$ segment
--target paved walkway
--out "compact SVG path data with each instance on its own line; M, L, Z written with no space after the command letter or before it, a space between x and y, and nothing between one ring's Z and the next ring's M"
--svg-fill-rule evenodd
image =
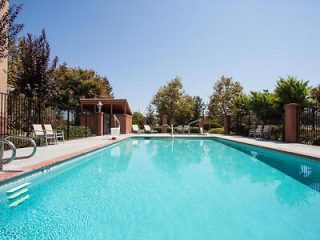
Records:
M32 157L27 159L15 160L3 166L3 171L0 171L0 183L7 180L43 167L51 165L56 163L61 162L73 157L98 149L130 137L130 135L121 135L115 140L111 140L110 134L105 136L92 137L80 139L67 141L64 143L60 143L56 145L42 146L37 148L36 154ZM17 157L30 154L32 150L31 148L23 148L17 150ZM9 157L9 152L5 152L5 157Z
M3 166L3 171L0 171L0 183L13 178L56 163L61 162L73 157L92 151L133 136L146 137L171 137L171 134L130 134L126 135L121 135L115 140L111 140L110 135L67 141L63 144L53 145L38 147L37 152L32 158L12 161L12 162ZM200 135L194 134L190 135L183 134L179 135L175 135L175 137L199 137L210 138L214 137L218 138L225 139L267 148L291 153L304 156L316 158L320 160L320 146L313 146L301 144L293 144L270 141L265 141L236 136L228 136L215 134L209 135ZM17 150L17 156L26 155L31 152L31 148L25 148ZM9 155L8 151L5 155Z

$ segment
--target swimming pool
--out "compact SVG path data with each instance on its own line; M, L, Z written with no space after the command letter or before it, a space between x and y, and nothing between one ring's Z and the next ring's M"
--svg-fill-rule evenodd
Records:
M26 182L31 184L16 191L27 190L22 196L29 196L27 200L16 206L8 207L17 199L7 199L15 193L5 193L15 186L8 186L0 192L0 239L158 239L302 239L319 239L320 230L318 226L320 221L320 165L315 161L260 148L223 140L205 139L154 139L132 138L65 163L55 168L16 184L20 185Z

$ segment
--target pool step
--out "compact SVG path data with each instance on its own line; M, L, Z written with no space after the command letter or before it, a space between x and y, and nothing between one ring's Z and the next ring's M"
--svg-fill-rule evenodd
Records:
M26 187L27 186L31 184L29 182L25 182L27 183L24 183L13 188L6 191L7 194L11 194L21 189Z
M17 200L9 204L9 207L15 207L19 205L30 198L30 197L29 193L28 195L26 195L21 198L20 198Z
M30 196L28 193L29 189L26 187L30 185L29 181L19 185L13 188L6 191L7 197L7 198L9 201L9 207L15 207L19 205L30 198Z
M9 200L12 200L18 197L27 192L28 192L29 189L28 188L24 188L12 194L7 197Z

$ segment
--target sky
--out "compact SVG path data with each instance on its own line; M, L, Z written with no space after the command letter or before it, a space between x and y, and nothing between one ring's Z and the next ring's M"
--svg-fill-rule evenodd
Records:
M23 3L23 9L17 21L26 24L21 36L30 33L39 35L42 29L46 29L53 56L58 56L60 63L66 62L70 66L97 70L99 74L108 78L113 88L116 98L127 98L132 110L144 112L156 91L168 81L179 75L182 79L185 91L191 95L198 95L208 102L214 84L222 75L231 76L242 84L246 93L267 89L272 91L280 76L294 75L301 79L308 80L311 86L320 84L320 0L314 0L196 0L133 0L14 0L13 3Z

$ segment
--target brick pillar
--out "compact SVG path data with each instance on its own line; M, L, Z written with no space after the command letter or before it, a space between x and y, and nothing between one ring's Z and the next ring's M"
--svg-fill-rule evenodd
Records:
M167 133L167 115L163 115L162 118L162 133Z
M102 136L103 134L103 112L98 112L97 114L96 112L97 120L97 136Z
M224 134L230 134L230 115L224 114Z
M295 103L292 103L284 105L285 115L285 142L292 143L296 143L300 142L299 135L299 127L300 109L300 105Z

